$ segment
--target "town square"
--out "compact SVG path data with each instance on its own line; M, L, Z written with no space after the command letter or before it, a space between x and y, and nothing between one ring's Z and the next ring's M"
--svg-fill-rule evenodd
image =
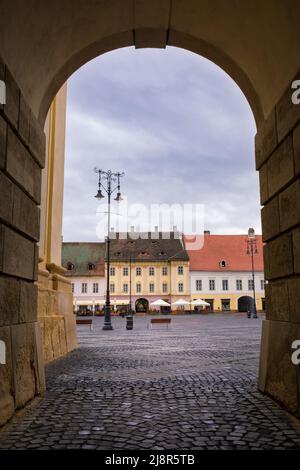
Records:
M172 317L170 329L163 325L147 328L149 317L134 318L134 330L128 332L125 327L126 319L121 317L113 318L114 331L106 332L102 330L103 318L96 318L92 332L85 324L78 327L79 348L66 357L51 363L46 368L47 390L44 399L30 405L27 411L16 416L0 433L0 449L46 449L151 450L157 451L175 449L181 450L252 449L297 449L300 444L300 428L286 412L268 397L259 393L257 389L261 318L248 320L244 314L236 314L235 318L227 313L216 315L180 315Z
M50 457L64 451L71 457L99 454L99 464L133 467L186 465L199 466L206 451L255 451L300 450L300 5L297 0L29 0L0 0L0 460L42 450Z

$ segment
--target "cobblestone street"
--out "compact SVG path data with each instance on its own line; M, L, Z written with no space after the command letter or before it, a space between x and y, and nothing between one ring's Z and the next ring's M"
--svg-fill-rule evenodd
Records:
M134 318L134 331L125 331L125 319L113 318L114 331L102 331L103 318L97 318L92 333L86 325L78 326L80 347L68 356L48 365L46 370L47 390L45 397L34 401L14 418L0 433L0 448L11 449L155 449L281 449L300 448L300 426L270 399L257 391L257 381L261 320L248 319L242 314L174 316L169 330L163 325L147 329L149 318L144 317Z

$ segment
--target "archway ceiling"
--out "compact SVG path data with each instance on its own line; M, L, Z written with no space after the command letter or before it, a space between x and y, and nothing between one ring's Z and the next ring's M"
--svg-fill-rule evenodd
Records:
M65 80L77 69L87 61L107 51L126 46L145 47L165 47L171 45L185 48L209 58L231 75L248 99L257 123L269 114L277 101L299 69L300 23L300 2L296 0L253 0L246 2L231 0L106 0L55 0L49 2L37 2L33 0L0 0L1 11L0 20L0 53L16 78L35 114L43 121L53 97Z

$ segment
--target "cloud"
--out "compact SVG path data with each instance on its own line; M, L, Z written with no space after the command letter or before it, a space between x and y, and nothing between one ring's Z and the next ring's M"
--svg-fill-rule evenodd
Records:
M82 67L69 79L68 94L63 235L65 241L96 240L97 202L94 198L97 188L97 176L93 171L94 167L124 171L126 174L122 182L122 190L132 203L200 203L205 205L205 228L215 233L245 233L250 225L261 233L258 188L258 177L254 167L254 136L256 131L253 115L244 96L233 80L218 67L200 56L177 48L135 50L131 48L125 48L101 56Z

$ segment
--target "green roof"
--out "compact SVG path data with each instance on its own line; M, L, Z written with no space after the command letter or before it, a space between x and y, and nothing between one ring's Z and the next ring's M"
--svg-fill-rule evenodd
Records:
M73 276L104 276L104 265L105 251L106 247L104 242L97 242L93 243L85 242L64 242L62 245L62 266L68 269L68 264L71 263L75 267L72 269L67 271L66 275ZM95 268L91 270L89 268L89 263L93 264Z

